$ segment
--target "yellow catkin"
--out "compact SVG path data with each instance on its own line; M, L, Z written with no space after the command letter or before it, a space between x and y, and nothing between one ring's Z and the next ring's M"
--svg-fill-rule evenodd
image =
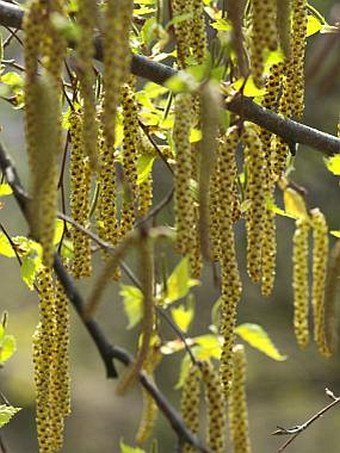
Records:
M92 168L97 168L98 161L96 153L97 141L97 122L93 120L96 116L96 107L94 87L95 79L92 60L94 54L93 35L96 24L97 7L96 3L91 0L83 0L79 3L78 14L78 20L80 36L77 45L78 57L77 72L80 84L80 90L83 106L83 117L82 138L84 145L85 155L89 157Z
M313 231L313 274L312 299L314 326L314 337L321 354L327 357L331 355L331 352L328 346L325 331L325 291L327 271L328 255L329 242L328 237L328 227L324 216L319 209L313 209L311 212L311 219Z
M136 435L136 442L138 445L142 445L149 439L151 435L157 419L158 413L158 407L155 401L145 389L142 389L143 401L143 410L141 419L137 434ZM148 375L150 380L154 380L154 372L162 357L159 347L160 346L159 341L157 337L154 338L154 343L150 349L147 357L145 362L144 369Z
M199 430L199 413L200 397L201 375L201 371L197 365L191 365L185 380L182 391L181 398L181 414L183 418L184 423L193 434L197 435ZM197 450L193 446L186 444L183 450L184 453L193 453Z
M192 161L191 152L191 146L189 141L191 110L191 97L189 94L177 95L175 109L175 122L173 132L173 136L176 152L175 195L175 205L177 232L177 248L180 253L184 255L190 252L192 234L194 222L194 209L190 186L190 178Z
M153 184L152 173L150 172L146 179L142 182L139 185L139 189L138 212L138 217L142 217L146 216L148 212L152 205L153 195Z
M55 371L58 366L56 352L55 333L56 329L55 310L55 296L53 278L51 269L43 268L37 279L37 285L39 293L39 302L40 322L33 339L33 357L35 373L36 395L36 418L39 448L39 453L51 452L59 450L61 448L63 436L63 417L59 405L59 398L58 391L55 384Z
M91 184L91 172L89 159L85 153L84 144L82 134L82 115L78 112L72 112L69 119L70 125L70 138L72 147L71 151L70 166L71 183L70 200L71 213L73 220L86 229L89 223L89 219L90 205L89 201ZM73 244L73 257L72 272L75 278L79 278L86 277L91 275L91 244L89 236L80 231L76 226L71 226L71 233Z
M296 227L293 238L293 279L294 301L294 329L296 338L299 345L302 349L307 346L309 339L308 312L309 308L308 267L308 236L310 228L309 219L307 218L301 218L296 220Z
M267 49L274 50L277 45L276 13L276 0L253 0L252 3L251 29L250 44L250 54L251 72L253 76L255 84L258 86L262 86L263 82L264 58L264 50Z
M30 223L32 234L41 244L43 248L43 259L45 264L49 266L53 263L54 244L53 243L57 205L57 183L58 159L61 154L59 120L59 112L56 108L58 99L54 83L48 75L44 74L30 83L30 102L29 113L35 120L35 126L33 130L26 130L30 137L28 141L28 152L31 157L30 161L32 200L29 206L29 211Z
M140 134L140 129L138 121L138 107L133 88L128 84L124 84L121 90L123 121L123 133L124 133L122 146L123 150L123 193L122 209L120 227L120 236L124 237L128 232L132 230L135 222L135 216L137 209L137 203L139 198L137 180L137 161L138 151L141 145Z
M71 384L69 358L70 326L69 303L61 283L57 279L56 286L55 317L56 321L56 332L55 336L57 360L59 365L56 371L55 381L58 388L59 400L59 405L61 412L64 417L70 415L71 411Z
M264 239L262 245L261 270L262 271L261 278L261 292L264 297L269 297L272 293L275 281L276 267L276 230L275 213L268 209L264 212L263 227L263 235ZM268 193L268 199L271 201L273 196Z
M233 448L233 453L251 453L252 449L251 448L248 423L248 415L245 389L246 377L246 360L244 346L240 345L236 345L233 350L233 378L228 409L229 415L230 431Z
M202 0L192 0L192 15L193 13L191 32L191 44L193 56L197 64L203 64L207 49L207 42L205 22L204 13L204 5Z
M338 333L337 318L336 314L337 310L337 297L339 292L340 276L340 240L337 241L332 250L329 263L327 281L325 291L325 328L326 338L329 350L333 353L336 351L338 342Z
M174 19L181 18L174 24L176 41L177 58L178 68L183 69L187 66L190 55L190 47L191 35L193 24L193 0L171 0L172 12ZM202 33L201 29L198 33Z
M104 54L103 63L104 61L103 82L104 91L103 112L102 118L106 146L110 152L114 144L116 117L117 108L119 101L121 85L126 81L129 72L129 68L131 57L129 45L129 33L134 2L131 0L108 0L106 3L106 8L104 24L104 40L103 44Z
M249 204L246 214L247 246L247 270L250 277L254 282L258 282L261 278L261 261L263 242L265 239L263 235L262 223L266 212L266 161L262 143L259 136L258 129L249 123L245 123L245 129L243 135L245 161L247 177L245 197Z
M225 400L223 396L222 389L218 376L213 367L209 362L203 362L201 365L202 378L204 386L207 411L207 444L214 453L225 453L225 442L226 420Z

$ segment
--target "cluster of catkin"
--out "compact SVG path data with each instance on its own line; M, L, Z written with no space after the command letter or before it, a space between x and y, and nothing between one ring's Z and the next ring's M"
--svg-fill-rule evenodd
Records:
M226 415L228 414L230 430L230 437L235 453L251 453L248 423L248 415L245 388L245 370L246 366L244 348L240 345L235 345L231 353L232 383L230 389L230 394L227 401L225 398L219 375L209 361L193 363L190 367L183 385L181 400L181 411L184 422L194 435L199 434L200 422L200 411L201 387L204 388L206 416L206 443L213 453L222 453L226 451ZM186 444L183 451L187 453L193 453L196 449L190 445ZM228 405L228 412L226 408L226 401Z

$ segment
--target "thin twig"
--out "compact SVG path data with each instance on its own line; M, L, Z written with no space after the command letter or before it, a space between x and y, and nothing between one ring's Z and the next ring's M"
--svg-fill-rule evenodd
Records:
M333 401L316 413L312 417L302 424L289 428L277 427L277 430L272 433L272 435L288 435L292 436L277 450L277 453L282 453L295 439L313 423L321 417L327 412L340 402L340 397L336 397L330 390L326 389L326 394L331 397Z

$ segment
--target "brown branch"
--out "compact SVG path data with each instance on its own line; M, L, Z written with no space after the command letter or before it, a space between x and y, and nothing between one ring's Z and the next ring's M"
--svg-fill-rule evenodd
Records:
M133 363L133 359L126 351L119 347L112 345L105 335L101 327L94 318L84 320L83 312L84 314L85 303L81 295L75 285L73 280L64 267L59 254L55 253L54 260L54 269L56 274L62 285L69 300L75 309L96 346L105 366L106 372L108 378L117 378L117 373L114 363L115 359L127 366ZM203 445L201 441L187 428L181 416L144 372L140 371L138 375L138 379L140 383L151 396L172 427L178 437L180 443L188 443L202 453L211 453L209 449ZM11 187L15 198L25 218L27 219L26 205L28 200L28 196L22 186L15 168L8 156L1 142L0 143L0 167L8 183Z
M328 134L289 119L282 117L275 113L261 107L254 103L251 99L239 94L226 101L226 108L242 117L242 119L251 121L281 137L289 143L300 143L311 147L329 156L340 153L340 139ZM151 61L146 57L133 54L131 64L131 72L136 75L158 84L162 85L171 77L177 74L174 69L164 64ZM2 0L0 0L0 24L8 27L21 28L22 26L23 10L19 7ZM103 56L101 35L99 35L94 38L96 52L95 58L101 61ZM70 47L75 47L75 42L69 42Z
M292 436L277 450L277 453L282 453L295 439L313 423L323 416L327 412L340 402L340 397L336 397L330 390L326 388L325 390L327 395L332 399L332 402L330 403L315 414L303 424L299 425L289 428L277 427L277 430L272 433L272 435L288 435Z

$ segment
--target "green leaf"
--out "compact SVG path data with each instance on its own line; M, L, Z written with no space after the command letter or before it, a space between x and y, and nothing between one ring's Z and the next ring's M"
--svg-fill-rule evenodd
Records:
M329 234L331 234L336 237L339 238L340 238L340 230L333 230L329 232L331 233Z
M133 447L129 446L122 441L121 439L120 444L121 453L145 453L145 450L141 449L138 447Z
M150 155L143 155L138 157L137 164L137 173L138 177L137 180L137 184L141 184L147 180L152 170L153 165L155 158L154 156Z
M134 286L121 284L120 294L123 298L124 310L128 318L129 323L127 328L130 329L137 325L141 321L143 314L143 295L139 288Z
M0 407L0 428L2 427L10 421L13 416L21 410L21 408L18 408L11 406L3 404L1 404Z
M1 76L1 82L8 86L15 92L18 90L23 88L24 84L24 80L22 76L15 72L7 72L7 73Z
M34 289L34 285L35 279L37 275L43 267L42 260L42 252L41 248L36 248L36 247L29 250L23 258L22 260L21 273L22 279L31 291Z
M2 183L4 184L0 184L0 197L10 195L12 194L12 190L9 184L7 183Z
M244 84L244 78L241 78L232 84L232 88L233 88L238 91L242 88L242 91L245 96L254 97L261 96L265 94L265 89L263 88L257 88L254 82L252 77L250 76Z
M189 269L189 257L184 257L176 267L170 276L167 281L167 293L165 299L165 303L169 304L184 297L188 294L190 288L199 284L199 281L190 278Z
M188 303L187 306L181 305L171 310L171 315L173 319L176 324L183 332L187 332L193 319L194 315L194 302L192 298Z
M317 33L322 29L323 25L321 21L316 17L312 15L308 15L307 32L307 37L311 36L316 33Z
M195 128L191 128L190 131L189 142L192 143L198 142L201 141L202 137L202 131L199 129Z
M200 360L206 360L214 358L219 360L221 353L222 337L214 334L205 334L192 339L195 345L195 357Z
M199 82L196 77L186 71L179 71L177 74L168 79L165 83L166 87L171 90L175 93L186 92L191 92L196 90L199 86Z
M326 159L325 157L324 161L326 165L326 166L330 172L337 176L340 176L340 154L338 154L336 155L331 157Z
M188 374L191 363L191 361L190 357L186 354L183 359L181 363L179 375L177 382L175 386L175 389L180 389L183 385Z
M210 24L211 27L218 31L227 32L231 32L232 30L232 26L230 22L224 19L217 19L216 21Z
M8 359L12 357L16 350L16 343L15 339L13 335L7 335L6 336L4 327L0 324L0 363L1 365L5 363Z
M8 257L14 257L16 256L11 244L10 243L4 233L0 232L0 254L5 256Z
M245 341L253 347L264 353L264 354L273 359L278 361L282 361L286 360L287 356L281 354L275 346L266 332L260 325L248 323L244 323L236 327L236 333Z
M284 190L284 201L285 209L286 213L292 217L297 219L302 217L303 219L308 218L308 214L304 198L296 191L293 188L289 187Z

